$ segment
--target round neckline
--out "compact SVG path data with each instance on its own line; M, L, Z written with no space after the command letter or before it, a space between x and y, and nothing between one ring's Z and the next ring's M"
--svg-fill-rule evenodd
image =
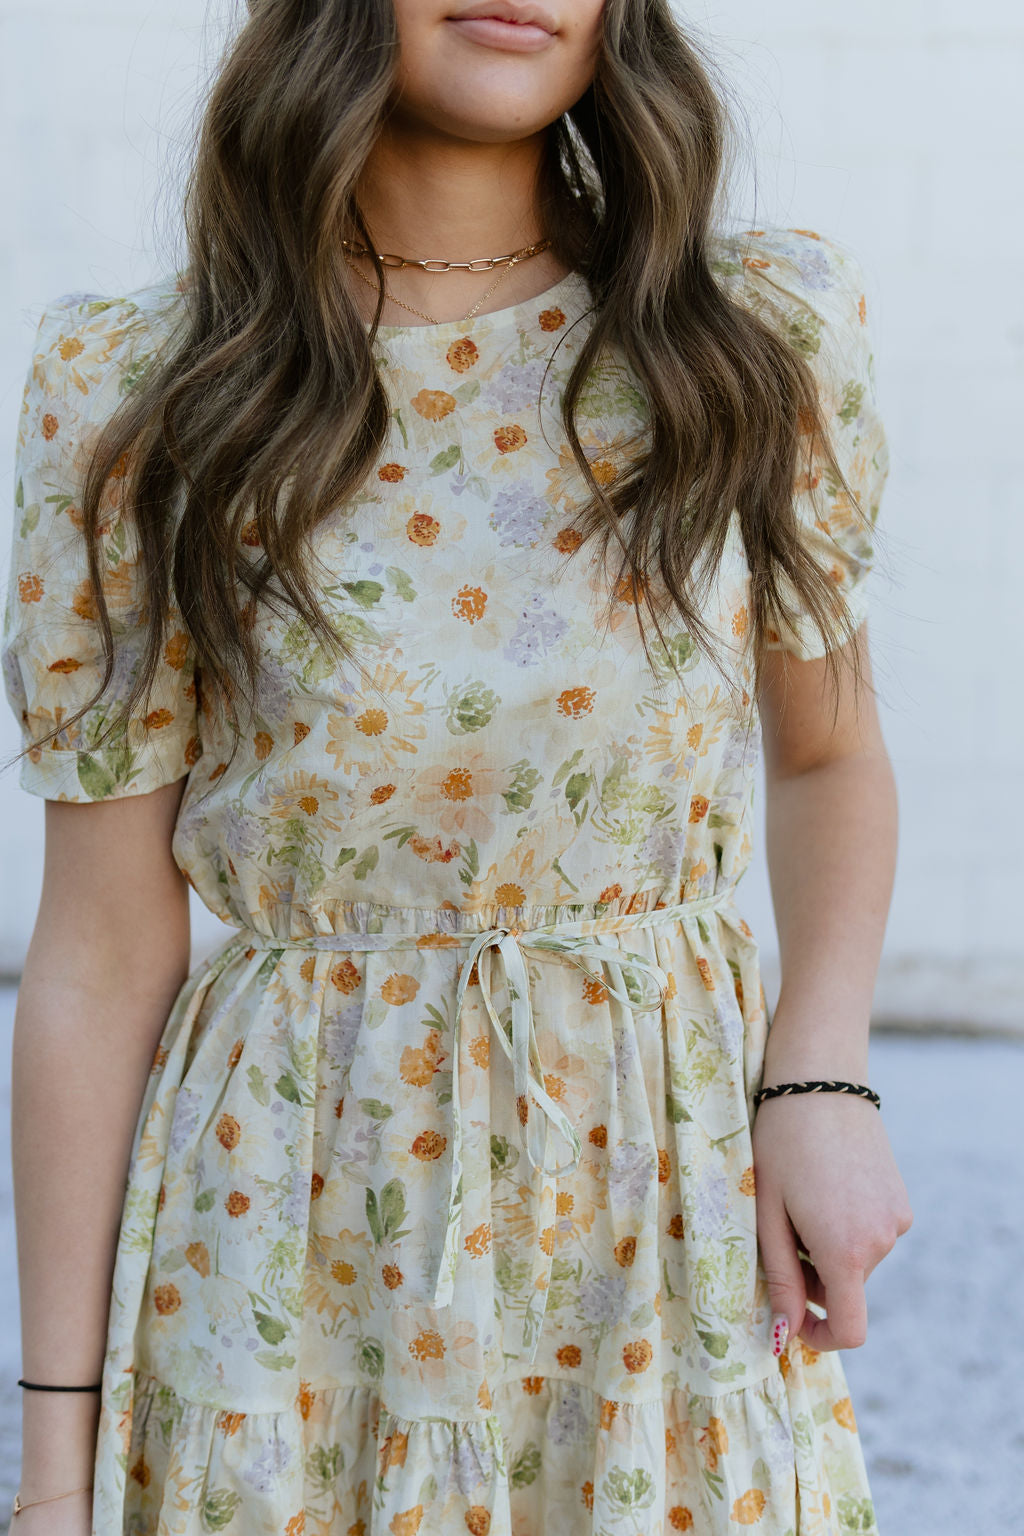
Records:
M380 324L375 335L381 340L395 341L421 337L429 341L448 340L471 334L477 327L486 327L488 332L521 329L537 323L539 314L587 288L586 280L578 270L572 270L548 288L531 297L497 309L476 314L470 318L418 324ZM369 323L364 323L364 329L369 333Z

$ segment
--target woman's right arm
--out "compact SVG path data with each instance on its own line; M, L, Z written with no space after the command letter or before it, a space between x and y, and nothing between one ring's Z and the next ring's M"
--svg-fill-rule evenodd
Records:
M186 780L182 778L150 792L83 804L46 800L43 891L17 997L12 1060L12 1154L21 1316L22 1376L29 1381L70 1385L100 1382L115 1253L133 1135L153 1057L176 995L189 971L188 884L172 858L171 839ZM20 1494L24 1503L92 1483L99 1394L20 1391L24 1402ZM27 1508L17 1519L17 1536L90 1531L89 1494Z

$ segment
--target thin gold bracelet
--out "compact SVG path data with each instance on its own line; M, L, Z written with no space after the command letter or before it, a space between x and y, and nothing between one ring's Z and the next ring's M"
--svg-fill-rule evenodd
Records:
M90 1484L71 1490L59 1495L49 1496L45 1498L28 1501L21 1501L20 1492L15 1494L12 1515L17 1515L25 1509L41 1503L54 1501L82 1491L91 1491L94 1485Z

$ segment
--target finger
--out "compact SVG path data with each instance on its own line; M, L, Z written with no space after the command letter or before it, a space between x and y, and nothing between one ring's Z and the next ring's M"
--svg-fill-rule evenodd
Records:
M774 1328L780 1318L785 1318L790 1337L800 1331L806 1309L806 1288L803 1268L799 1257L797 1240L781 1198L775 1199L768 1193L759 1192L757 1203L757 1223L761 1262L767 1282Z
M805 1341L817 1350L836 1350L858 1348L865 1342L867 1331L867 1312L864 1270L845 1267L819 1276L823 1282L826 1317L821 1320L810 1315L806 1329L801 1331Z

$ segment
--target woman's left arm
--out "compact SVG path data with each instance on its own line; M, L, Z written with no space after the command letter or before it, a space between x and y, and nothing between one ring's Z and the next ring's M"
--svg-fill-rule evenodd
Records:
M766 654L758 700L764 741L767 853L783 978L766 1045L763 1085L816 1078L867 1082L870 1011L895 872L897 833L897 793L872 694L866 623L857 633L864 684L855 698L851 669L844 666L836 723L823 660L799 660L779 649ZM756 1114L753 1133L759 1243L774 1313L815 1349L853 1348L865 1342L867 1319L864 1285L869 1274L911 1224L909 1200L878 1111L866 1099L827 1092L766 1100ZM808 1299L826 1309L824 1320L805 1308Z

